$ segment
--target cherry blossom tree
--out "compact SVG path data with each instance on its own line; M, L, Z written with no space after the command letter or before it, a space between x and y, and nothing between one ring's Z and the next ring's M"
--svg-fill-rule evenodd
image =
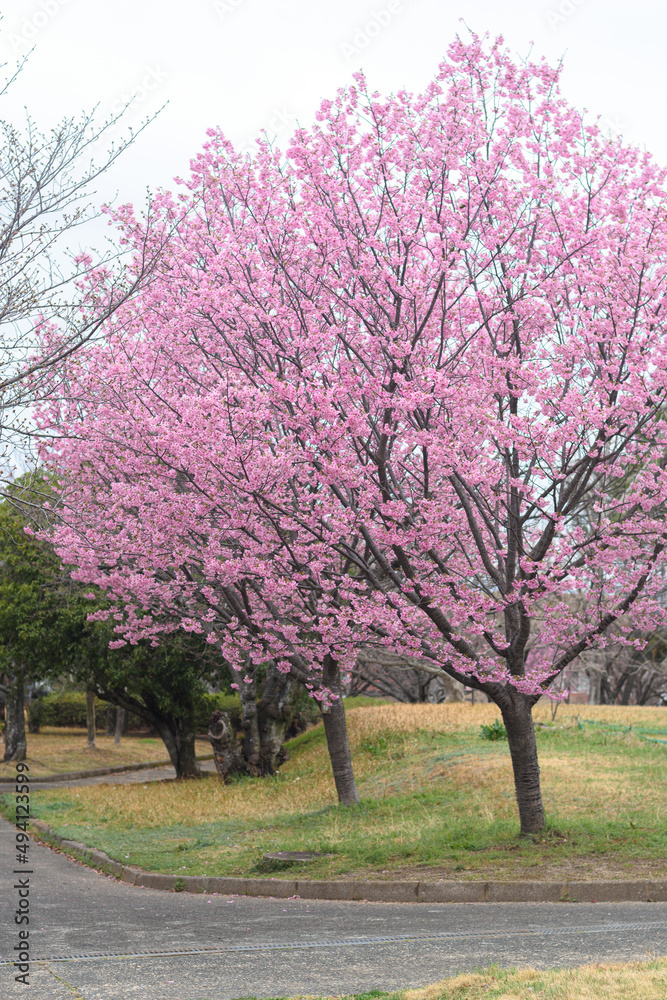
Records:
M371 93L363 76L322 105L315 126L297 131L285 155L260 140L255 157L240 156L215 129L177 197L162 193L155 206L165 228L184 215L158 278L107 325L106 344L76 356L41 422L60 438L46 456L60 477L72 515L54 533L60 553L86 579L135 602L141 610L116 625L122 640L161 636L156 608L177 608L182 629L204 630L238 671L238 685L251 684L253 665L270 656L280 669L294 671L333 712L339 673L351 670L359 649L390 650L488 695L499 708L507 730L522 834L533 835L545 827L532 708L563 670L589 648L604 646L615 622L615 640L635 645L637 629L655 629L667 617L660 599L665 558L665 448L667 225L664 172L648 154L607 137L560 96L557 71L542 63L516 63L502 45L474 37L455 41L423 95ZM125 216L126 237L141 246L146 227Z

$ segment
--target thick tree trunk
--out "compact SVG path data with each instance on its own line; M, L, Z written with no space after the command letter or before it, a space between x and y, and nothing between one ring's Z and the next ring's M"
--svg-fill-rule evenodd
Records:
M287 756L284 747L286 731L291 721L291 711L297 683L290 675L279 671L274 662L269 662L261 698L257 698L256 682L242 683L240 689L242 711L241 720L243 731L242 765L245 773L256 776L274 773ZM219 727L213 727L216 734Z
M245 774L247 770L241 751L240 745L227 713L217 709L212 714L208 730L208 737L213 750L216 769L219 776L223 781L227 782L231 776Z
M446 692L446 700L449 702L465 702L463 685L451 677L445 676L440 678L442 684Z
M117 706L116 711L116 716L114 734L114 745L121 745L121 737L126 725L127 713L125 709L120 706Z
M291 720L293 703L297 688L297 681L288 674L278 670L274 663L270 662L267 668L267 675L262 695L257 704L257 712L260 743L260 766L262 774L272 774L288 758L284 747L285 735Z
M23 670L17 668L10 678L7 687L5 707L5 741L4 762L25 760L27 751L24 706L24 677Z
M95 708L95 693L90 690L86 690L86 710L87 732L87 748L96 748L96 743L95 739L96 731Z
M322 710L322 715L330 760L340 805L349 805L358 804L359 798L354 777L343 703L340 697L331 705L330 710ZM341 691L338 665L330 656L326 656L323 667L323 686L340 696Z
M630 700L636 680L636 674L631 672L624 682L621 690L620 703L623 706L627 706L630 704Z
M589 675L589 699L588 703L591 705L597 705L601 704L601 679L600 675L592 671Z
M247 773L257 775L261 774L261 746L257 705L254 678L251 683L241 683L240 688L241 710L241 723L243 731L243 758L245 762Z
M123 709L125 721L128 713L134 713L151 725L151 732L163 740L171 762L175 769L177 778L199 778L201 774L195 751L195 710L191 698L189 704L186 696L182 697L180 705L181 712L178 716L170 714L162 709L152 692L141 692L142 701L124 691L111 687L100 692L102 697L116 703L119 711Z
M182 719L175 719L168 723L162 719L156 722L157 729L168 751L171 762L175 769L177 778L199 778L201 774L199 763L196 758L194 725Z
M541 793L540 777L534 725L532 717L532 706L530 697L510 687L500 707L507 734L513 769L517 802L519 811L522 836L531 836L542 831L546 825Z
M611 687L607 677L603 676L600 681L600 704L611 704L613 701Z

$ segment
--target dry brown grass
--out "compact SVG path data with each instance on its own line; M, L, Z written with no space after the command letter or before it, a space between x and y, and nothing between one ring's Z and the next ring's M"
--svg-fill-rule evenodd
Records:
M114 736L96 735L96 749L86 749L86 730L46 727L40 734L27 734L27 762L31 777L38 777L43 775L156 761L168 761L168 755L162 739L156 738L123 736L121 746L114 745ZM13 777L16 772L16 763L0 763L0 777ZM211 752L208 744L200 743L197 752Z
M479 974L463 974L420 989L403 991L400 995L403 1000L486 1000L578 1000L664 1000L667 996L667 957L647 962L587 965L571 969L543 971L527 968L509 972L492 970Z
M145 785L92 785L81 789L79 794L86 799L86 808L91 817L100 817L132 827L156 827L181 823L191 823L195 817L198 823L240 819L246 822L260 822L276 814L291 815L335 804L336 798L330 774L321 766L322 752L320 748L317 754L320 765L308 778L290 779L289 783L267 779L248 781L225 785L213 778L195 782L162 782ZM59 797L63 798L65 790L60 790Z
M483 744L444 763L432 762L418 740L417 730L459 733L499 717L495 705L453 704L435 705L393 705L352 709L347 718L357 782L365 798L430 789L437 779L468 794L468 806L484 819L514 816L516 810L512 773L506 744ZM272 816L305 813L336 804L335 790L322 744L304 747L296 760L283 765L279 778L243 781L225 786L214 779L197 782L168 782L149 786L89 786L82 790L90 815L137 827L154 827L196 821L203 823L230 820L260 823ZM540 754L546 808L564 817L590 811L614 817L637 808L654 808L664 814L667 808L663 785L636 780L631 762L619 775L615 761L597 753L593 769L584 758L556 754L545 749ZM388 731L404 733L404 756L398 761L374 760L359 750L363 741ZM641 709L606 707L596 709L602 720L617 722L636 716L643 725L667 723L667 714L660 708ZM582 706L559 706L560 723L572 723ZM587 719L597 712L585 706Z
M348 715L348 724L351 740L385 729L409 733L418 729L445 732L454 732L489 723L501 718L499 708L491 703L473 705L469 703L411 704L398 703L351 710ZM667 728L667 710L659 707L566 705L561 703L556 710L555 725L574 724L577 717L608 723L626 725L636 725ZM552 703L541 702L532 710L535 722L552 723Z

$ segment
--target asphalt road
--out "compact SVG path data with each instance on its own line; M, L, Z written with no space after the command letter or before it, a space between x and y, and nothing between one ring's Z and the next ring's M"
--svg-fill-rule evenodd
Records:
M629 960L667 952L667 903L577 904L401 904L291 900L164 893L116 882L30 841L30 988L15 983L12 964L0 965L0 995L4 998L19 996L33 1000L219 1000L251 996L263 998L309 993L331 996L366 990L421 986L453 973L491 964L571 965L598 960ZM19 929L13 921L18 898L15 869L14 828L0 820L1 896L0 954L5 962L12 962Z

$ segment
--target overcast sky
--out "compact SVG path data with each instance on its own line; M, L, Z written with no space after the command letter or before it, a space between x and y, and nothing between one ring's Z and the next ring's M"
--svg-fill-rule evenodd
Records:
M404 87L415 90L425 87L457 31L465 31L461 18L477 33L502 34L510 49L520 55L543 54L553 63L565 56L564 91L573 104L604 116L605 126L647 147L667 163L667 129L664 106L667 83L665 44L667 17L656 0L640 0L631 5L618 0L347 0L325 3L314 0L201 0L148 2L144 0L10 0L1 4L0 49L10 66L34 45L30 62L0 108L0 117L20 121L24 104L40 127L48 127L64 114L75 114L99 102L101 116L117 108L135 93L136 101L126 120L135 126L167 101L167 106L98 187L100 201L118 191L120 200L143 204L146 187L171 186L173 176L187 173L189 161L201 147L208 127L218 125L237 146L245 146L264 128L283 145L297 122L307 127L322 97L330 97L362 67L373 87L386 92Z

